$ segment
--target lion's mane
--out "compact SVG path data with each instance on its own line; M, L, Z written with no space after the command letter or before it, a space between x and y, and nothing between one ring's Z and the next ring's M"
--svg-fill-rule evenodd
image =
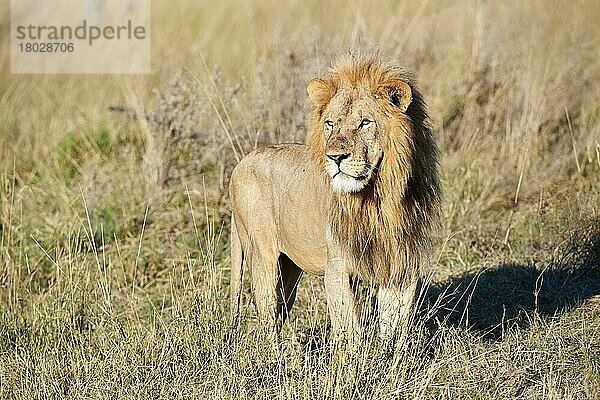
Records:
M372 185L357 193L331 193L328 202L328 221L332 236L338 243L351 261L353 271L359 278L369 280L380 285L406 285L424 273L428 262L431 245L431 230L440 218L440 184L438 174L438 153L429 122L425 104L410 72L374 55L348 55L333 66L322 80L329 89L321 94L312 116L307 141L312 158L322 167L325 158L325 141L323 133L323 113L332 97L342 88L353 89L360 85L369 87L371 95L377 97L378 88L392 80L401 80L407 83L412 91L412 100L405 112L401 112L391 103L381 98L384 117L388 124L381 140L385 155L377 169ZM324 167L322 179L329 179Z

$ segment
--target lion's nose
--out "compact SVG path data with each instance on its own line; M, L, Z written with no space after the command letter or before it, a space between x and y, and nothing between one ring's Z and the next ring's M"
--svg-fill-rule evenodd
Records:
M326 153L326 156L330 159L334 161L339 166L342 161L350 156L350 153L343 153L334 152L330 153Z

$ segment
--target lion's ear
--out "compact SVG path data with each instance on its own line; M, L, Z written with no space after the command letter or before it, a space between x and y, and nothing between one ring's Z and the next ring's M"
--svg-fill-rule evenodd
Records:
M388 81L381 85L380 91L383 96L388 99L391 104L399 108L403 113L407 110L412 101L412 89L407 83L402 80L398 79L393 79Z
M316 78L311 80L308 84L306 89L310 100L315 107L322 107L329 103L331 99L335 94L335 86L332 81L321 79Z

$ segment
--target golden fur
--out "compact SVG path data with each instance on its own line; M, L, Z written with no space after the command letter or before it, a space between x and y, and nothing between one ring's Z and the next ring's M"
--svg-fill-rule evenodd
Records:
M437 170L437 151L422 98L408 72L374 55L356 56L349 55L334 65L326 75L309 83L307 90L314 108L306 145L282 145L256 151L245 157L233 171L230 186L232 205L232 316L238 316L243 261L247 263L251 272L255 302L260 315L280 326L287 316L295 298L297 282L303 270L325 276L328 306L335 331L358 330L358 305L349 281L358 278L380 286L379 303L383 332L385 323L392 327L398 325L393 313L406 313L406 308L411 306L416 282L423 272L430 247L430 230L439 216L440 188Z
M422 273L430 243L430 230L438 218L440 202L440 187L437 170L437 149L429 124L424 102L409 72L375 56L354 56L350 55L338 62L320 82L322 90L313 98L314 108L307 144L316 163L322 166L325 162L326 144L322 133L323 115L325 108L336 92L343 88L357 89L364 84L381 105L383 111L391 116L382 127L383 135L381 139L384 155L371 188L362 191L359 195L352 193L337 193L330 197L328 211L328 220L335 238L345 238L339 242L349 259L354 261L357 275L364 279L370 279L379 284L401 284ZM394 90L398 82L407 82L412 92L412 98L405 112L400 111L381 90ZM334 115L345 110L333 110Z

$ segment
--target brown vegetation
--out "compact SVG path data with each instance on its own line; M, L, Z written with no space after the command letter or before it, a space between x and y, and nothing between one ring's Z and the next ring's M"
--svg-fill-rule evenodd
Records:
M0 11L0 223L0 397L185 398L189 397L284 398L597 398L600 387L598 229L600 194L600 35L598 2L392 2L315 2L225 2L210 0L153 3L153 74L146 76L21 76L9 74L7 6ZM305 140L307 122L306 83L324 72L333 54L374 45L416 72L441 150L441 180L444 192L441 230L435 240L433 274L429 291L422 296L423 313L409 344L392 354L373 341L361 354L345 359L335 358L323 342L326 316L321 280L305 279L299 288L294 316L283 333L283 347L278 353L268 346L249 312L237 333L227 334L228 238L229 202L224 194L230 172L237 160L259 144ZM112 104L157 116L133 119L107 110Z

